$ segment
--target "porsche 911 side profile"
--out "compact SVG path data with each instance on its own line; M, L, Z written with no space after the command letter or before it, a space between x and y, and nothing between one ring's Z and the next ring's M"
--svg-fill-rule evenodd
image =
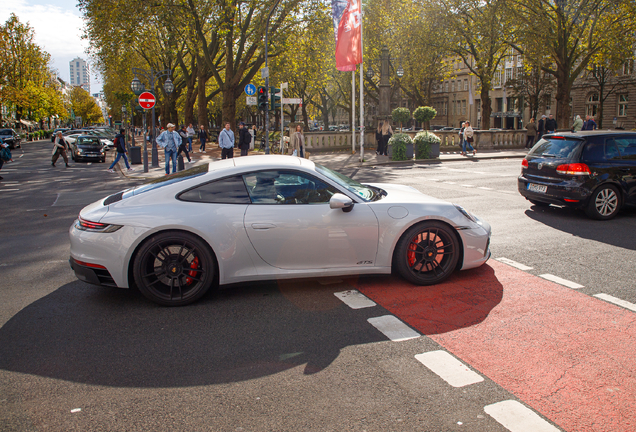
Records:
M478 267L489 259L490 225L459 206L428 196L409 186L386 184L361 184L339 173L305 159L288 156L264 155L223 160L199 166L107 197L85 207L70 229L71 266L80 280L94 284L124 288L135 286L150 300L163 305L185 305L202 297L212 286L263 280L397 273L415 285L431 285L443 281L455 271Z

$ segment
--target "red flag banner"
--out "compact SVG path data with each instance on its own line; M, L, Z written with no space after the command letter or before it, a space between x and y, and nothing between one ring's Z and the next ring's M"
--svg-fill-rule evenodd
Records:
M361 34L361 22L362 18L360 0L332 0L332 13L336 43L335 58L336 56L336 66L339 71L356 71L356 65L362 63Z

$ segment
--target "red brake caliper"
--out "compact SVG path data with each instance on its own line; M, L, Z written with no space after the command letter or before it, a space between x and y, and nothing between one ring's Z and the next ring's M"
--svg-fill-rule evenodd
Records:
M199 263L198 257L195 257L193 261L191 263L190 268L195 270L198 269ZM195 276L197 272L195 271L189 271L187 275L191 276L186 278L186 284L190 284L193 280L190 278Z
M415 251L417 250L417 246L418 236L416 236L411 242L408 248L407 256L408 262L411 267L415 264L416 260L416 256Z

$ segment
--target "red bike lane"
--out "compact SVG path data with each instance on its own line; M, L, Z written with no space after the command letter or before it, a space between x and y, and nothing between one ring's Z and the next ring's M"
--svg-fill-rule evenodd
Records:
M636 314L630 311L535 276L491 259L488 264L476 269L457 273L442 284L430 287L416 287L398 278L388 277L359 280L357 289L409 325L435 341L475 370L486 376L566 431L612 431L619 432L636 431Z

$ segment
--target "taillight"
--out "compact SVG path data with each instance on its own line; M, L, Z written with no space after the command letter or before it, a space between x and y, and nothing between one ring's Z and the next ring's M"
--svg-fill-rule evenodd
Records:
M115 232L123 226L119 225L108 224L102 223L89 221L79 217L76 224L76 228L81 230L93 232L108 233Z
M573 164L565 164L559 165L556 169L557 174L573 175L591 175L591 171L587 165L582 163L575 163Z
M529 165L527 159L524 158L522 161L522 167L524 168L528 168Z

